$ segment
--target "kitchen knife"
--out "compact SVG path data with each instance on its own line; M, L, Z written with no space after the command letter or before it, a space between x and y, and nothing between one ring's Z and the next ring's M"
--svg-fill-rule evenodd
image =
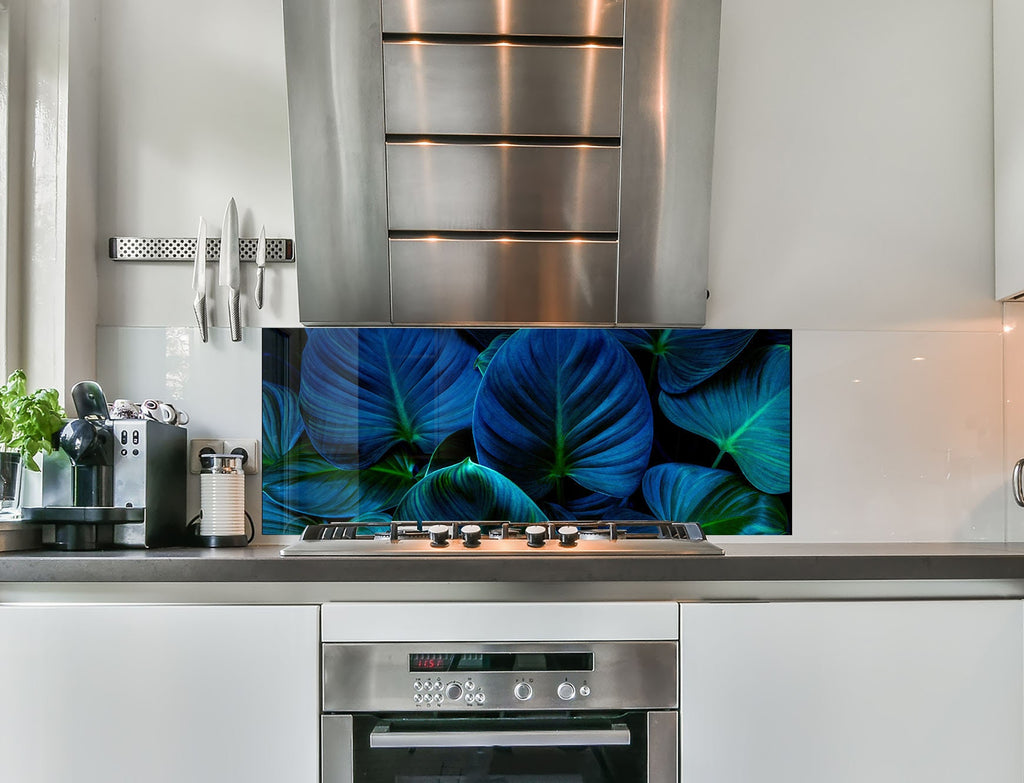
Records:
M240 315L239 306L240 288L238 218L235 200L231 198L228 203L223 223L219 263L219 285L229 288L229 300L228 309L231 340L236 342L241 340Z
M261 226L260 234L258 238L255 261L256 265L256 282L254 294L254 301L257 309L262 309L263 303L265 266L266 260L266 237L265 226Z
M192 286L195 293L193 305L201 338L204 343L208 341L208 327L206 301L206 243L207 227L205 218L201 217L199 224L196 253L194 265Z

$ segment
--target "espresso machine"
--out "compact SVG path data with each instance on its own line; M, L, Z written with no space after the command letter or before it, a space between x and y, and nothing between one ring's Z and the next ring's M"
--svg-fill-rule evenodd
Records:
M42 506L22 508L23 521L42 524L43 543L65 550L88 550L109 547L152 547L182 544L186 520L187 430L182 427L148 419L110 419L105 396L97 383L83 380L71 390L78 418L69 420L60 433L59 448L42 460Z

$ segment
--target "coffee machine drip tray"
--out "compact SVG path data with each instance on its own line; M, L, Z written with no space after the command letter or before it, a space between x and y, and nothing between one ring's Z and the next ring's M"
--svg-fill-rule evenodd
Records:
M95 550L109 547L115 544L115 525L145 522L145 507L83 506L22 507L22 521L52 525L52 546L58 549L69 551ZM44 543L49 541L44 535Z
M58 524L119 524L145 521L145 509L140 507L75 506L47 506L45 507L25 507L21 509L22 520L26 522Z

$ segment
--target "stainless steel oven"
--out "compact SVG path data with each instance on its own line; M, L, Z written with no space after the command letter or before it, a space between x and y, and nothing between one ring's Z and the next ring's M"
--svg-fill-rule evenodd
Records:
M673 640L652 641L461 643L444 642L324 643L323 648L322 780L326 783L676 783L678 776L678 644Z

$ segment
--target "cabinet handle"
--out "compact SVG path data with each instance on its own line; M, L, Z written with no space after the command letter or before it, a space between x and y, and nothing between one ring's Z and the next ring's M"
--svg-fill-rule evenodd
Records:
M1024 484L1021 483L1024 478L1024 459L1020 459L1015 465L1013 469L1012 482L1012 487L1014 499L1018 506L1024 507Z

